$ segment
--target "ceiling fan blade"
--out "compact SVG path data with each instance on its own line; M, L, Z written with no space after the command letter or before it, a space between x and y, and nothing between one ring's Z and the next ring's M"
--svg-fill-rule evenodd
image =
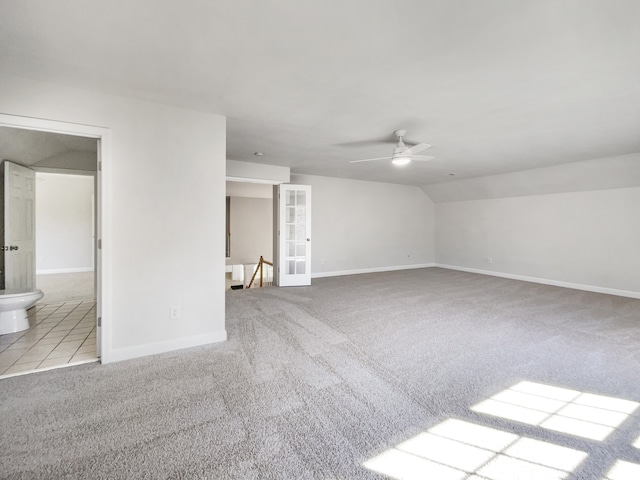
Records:
M403 155L413 155L419 152L427 149L431 147L431 145L423 143L421 143L409 148L402 152Z
M348 162L351 163L359 163L372 161L385 160L389 160L393 157L381 157L379 158L375 158L359 160L355 160Z
M434 159L435 157L430 156L418 155L411 155L410 157L412 161L429 161Z

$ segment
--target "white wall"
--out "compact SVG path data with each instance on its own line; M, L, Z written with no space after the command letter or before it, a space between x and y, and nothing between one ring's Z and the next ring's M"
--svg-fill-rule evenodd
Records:
M226 137L224 117L38 82L0 74L0 113L106 127L111 133L110 181L108 197L111 229L103 237L105 250L110 260L111 283L105 286L111 293L108 308L111 336L108 340L110 360L117 360L225 339L224 308L225 154ZM170 319L171 305L181 306L181 319Z
M382 270L424 265L434 262L434 204L418 187L306 175L292 175L291 183L312 185L312 275L316 276Z
M226 195L230 197L239 197L262 198L272 199L273 195L273 184L265 184L251 183L227 181L226 184ZM227 161L227 165L229 165L229 161Z
M507 198L440 203L436 204L436 263L503 274L511 274L574 284L603 290L610 289L640 293L640 189L637 187ZM492 257L493 262L488 264L487 257Z
M257 163L237 161L233 160L226 160L226 170L227 179L231 181L266 183L276 184L289 182L290 176L290 168L281 166L269 165Z
M36 270L38 274L88 271L92 271L94 266L93 245L93 226L92 197L94 193L94 176L88 176L44 173L36 172Z
M231 196L230 201L230 228L231 234L230 257L226 259L226 265L232 265L257 263L262 254L265 260L273 262L273 199L238 197Z

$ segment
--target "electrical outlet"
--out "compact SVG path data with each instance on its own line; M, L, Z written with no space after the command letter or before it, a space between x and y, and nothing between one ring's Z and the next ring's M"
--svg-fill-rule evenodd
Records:
M179 319L181 314L181 310L180 306L171 306L170 311L170 318L173 319Z
M322 264L320 265L325 265L326 262L325 259L321 259L320 263Z
M492 265L493 261L492 257L487 257L487 261L490 265L491 263Z

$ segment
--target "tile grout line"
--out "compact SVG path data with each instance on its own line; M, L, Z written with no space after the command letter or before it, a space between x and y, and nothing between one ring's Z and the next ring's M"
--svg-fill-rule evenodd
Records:
M74 332L82 322L86 323L87 318L91 320L92 311L95 316L95 301L71 302L66 303L40 306L33 313L33 318L44 311L51 309L42 319L38 320L34 318L32 326L14 339L5 349L0 352L0 357L12 346L23 340L38 327L42 328L48 319L52 327L45 327L44 334L37 333L38 338L21 355L8 366L3 368L1 375L3 375L12 368L21 364L18 362L40 345L40 342L62 325L64 325L64 329L58 331L64 333L56 343L45 344L46 346L53 345L43 359L25 363L37 363L33 371L37 370L46 360L56 360L48 357L51 353L63 344L68 337L79 334ZM82 338L78 339L79 344L72 352L66 362L61 362L60 366L71 362L95 331L96 326L92 323L81 328L82 329L91 328ZM55 324L50 320L53 315L63 315ZM79 315L78 319L69 321L69 316L75 313ZM66 327L72 324L71 328L66 331ZM58 358L65 358L66 355Z

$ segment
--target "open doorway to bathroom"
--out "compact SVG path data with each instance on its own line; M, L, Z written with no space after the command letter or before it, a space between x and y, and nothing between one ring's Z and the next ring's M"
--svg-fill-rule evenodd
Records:
M97 208L96 195L99 140L94 138L27 129L0 126L0 160L12 162L35 171L35 253L31 261L35 272L35 287L44 292L44 297L28 310L29 328L0 336L0 375L18 374L98 360L99 356L97 324L97 263L96 246Z
M232 181L226 181L227 209L226 276L226 290L244 288L248 285L261 257L267 262L272 263L273 259L273 185L267 184ZM272 271L268 264L263 265L263 286L272 283ZM254 280L254 286L260 281Z

